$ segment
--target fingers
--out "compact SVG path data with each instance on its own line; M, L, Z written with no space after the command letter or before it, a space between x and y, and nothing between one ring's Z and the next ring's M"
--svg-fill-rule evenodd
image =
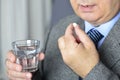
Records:
M86 33L81 29L80 30L79 24L78 26L75 22L74 25L75 32L79 39L83 42L87 42L88 39L89 41L89 39Z
M39 53L39 59L40 61L44 59L45 57L44 53Z
M7 74L10 79L17 80L24 80L28 79L28 80L32 77L31 73L25 73L20 71L22 71L22 67L19 65L10 61L11 60L7 60L6 62L7 70Z
M25 72L26 73L22 72L19 72L11 70L8 70L7 73L9 78L15 80L27 80L31 79L32 75L31 73Z
M60 49L64 49L65 47L65 45L64 36L63 36L59 38L58 41L58 45Z
M63 55L65 54L64 51L66 47L65 42L64 36L63 36L59 38L58 41L58 46L62 55L62 56L64 60L64 56Z
M69 47L72 46L70 47L76 46L74 47L78 46L79 42L80 44L80 40L78 36L79 35L76 35L75 29L73 24L71 24L66 28L65 35L59 38L58 41L58 45L60 49L64 49L65 47ZM77 24L76 23L76 25L77 25ZM67 45L66 46L66 44L67 44Z
M22 69L22 67L21 66L17 64L12 62L8 59L7 61L6 59L6 63L7 69L18 71L21 71Z
M32 75L31 73L27 73L21 72L22 70L22 66L18 64L14 63L16 62L16 58L12 51L9 51L7 55L6 64L5 62L7 69L7 74L10 80L31 80L29 79L33 76Z
M87 46L92 44L93 44L93 43L86 33L81 29L80 30L79 24L78 26L75 22L74 25L75 32L79 39L83 44L86 48Z
M73 27L71 23L67 28L65 32L65 35L68 36L73 34L74 27Z
M72 24L70 24L67 28L65 32L65 34L63 38L64 40L64 44L66 48L68 47L72 47L70 48L78 46L78 42L81 42L79 41L78 40L78 39L74 31L74 28ZM61 42L62 44L62 41Z
M16 64L15 63L16 59L15 56L12 51L9 51L7 56L6 63L7 69L16 70L17 71L21 71L22 69L22 67L20 65Z
M72 24L70 24L67 28L65 32L65 36L64 36L66 41L64 42L76 41L75 37L74 36L74 28Z
M16 60L15 55L14 55L12 50L10 50L7 55L7 60L8 58L11 62L15 62Z

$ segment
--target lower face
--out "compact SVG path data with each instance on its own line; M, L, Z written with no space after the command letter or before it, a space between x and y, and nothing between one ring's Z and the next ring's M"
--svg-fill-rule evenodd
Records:
M72 6L76 14L83 19L94 25L99 25L105 22L106 22L115 16L120 10L120 1L118 0L70 0Z

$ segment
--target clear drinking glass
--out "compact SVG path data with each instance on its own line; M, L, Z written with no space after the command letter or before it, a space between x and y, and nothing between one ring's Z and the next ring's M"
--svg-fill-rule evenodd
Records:
M21 65L22 67L22 71L25 72L34 72L38 70L38 58L40 50L40 41L36 40L20 40L12 42L12 45L14 53L16 56L16 63Z

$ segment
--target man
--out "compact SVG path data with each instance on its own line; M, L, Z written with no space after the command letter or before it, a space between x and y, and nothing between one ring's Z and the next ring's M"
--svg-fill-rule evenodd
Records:
M120 80L120 28L120 0L70 0L71 3L74 10L77 15L73 15L66 18L60 21L57 25L52 28L47 37L45 46L44 51L44 55L42 52L40 55L40 60L44 59L40 65L39 66L39 70L33 77L33 79L38 80L39 77L42 80L79 80L79 77L83 78L83 80ZM9 52L8 55L6 63L7 68L8 76L11 80L30 80L32 76L31 73L25 72L21 72L22 68L20 65L14 63L15 61L15 57L12 52ZM98 41L98 36L102 39ZM93 33L98 33L96 37L96 34ZM93 34L92 36L90 35Z

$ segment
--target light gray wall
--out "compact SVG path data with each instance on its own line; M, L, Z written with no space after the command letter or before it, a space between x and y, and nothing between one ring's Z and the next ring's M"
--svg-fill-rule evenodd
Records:
M0 25L1 23L1 6L0 7ZM0 64L0 66L2 61L1 56L2 56L0 52ZM0 73L2 68L3 67L0 67ZM1 38L0 39L0 46L1 44ZM1 45L0 47L0 51L1 51ZM1 5L1 1L0 0L0 5ZM1 33L1 29L0 30L0 35ZM1 80L1 76L0 79ZM0 26L1 27L1 24ZM1 34L0 36L1 37Z
M51 0L0 0L1 2L0 14L1 18L0 23L1 23L0 28L0 60L0 80L8 80L7 75L6 77L6 72L5 61L7 52L11 49L11 42L16 40L27 39L37 39L41 41L41 49L44 43L44 32L45 32L44 28L50 24L50 19L49 21L51 14Z

